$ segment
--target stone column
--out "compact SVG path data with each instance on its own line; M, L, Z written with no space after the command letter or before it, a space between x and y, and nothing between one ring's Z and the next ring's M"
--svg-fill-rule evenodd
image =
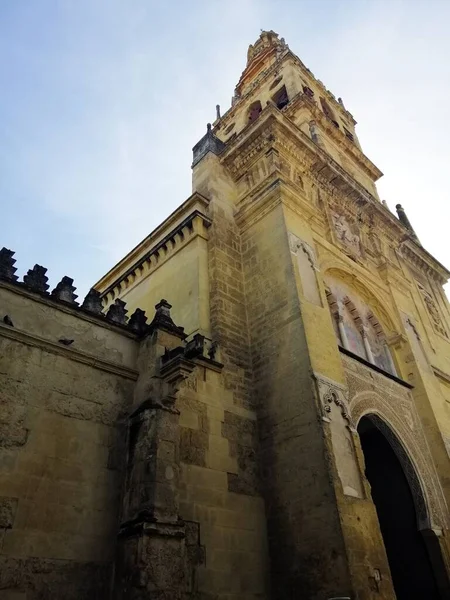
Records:
M170 317L170 304L161 302L157 307L157 313L146 338L142 341L138 361L140 375L136 385L134 407L129 419L128 456L123 492L123 508L119 535L114 596L117 600L135 600L143 598L169 598L176 600L187 599L193 588L193 557L198 555L189 548L190 544L198 545L198 533L191 536L193 523L188 526L179 517L179 478L180 474L179 429L179 412L176 408L175 401L179 385L196 366L184 356L185 345L182 330L174 325Z

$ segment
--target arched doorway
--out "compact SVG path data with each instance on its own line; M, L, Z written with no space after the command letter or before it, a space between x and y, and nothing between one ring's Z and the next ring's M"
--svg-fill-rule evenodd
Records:
M427 537L418 527L418 523L424 520L425 504L415 472L405 452L391 431L379 417L371 415L362 418L357 427L365 460L366 476L371 486L371 490L389 563L397 600L440 600L448 597L448 584L444 566L440 552L438 540L431 530L426 531ZM411 486L416 490L413 498Z

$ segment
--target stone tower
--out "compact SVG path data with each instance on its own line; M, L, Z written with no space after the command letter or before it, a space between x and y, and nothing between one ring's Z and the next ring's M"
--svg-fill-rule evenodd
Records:
M86 494L107 469L115 469L109 495L95 501L119 519L83 538L79 524L72 560L85 560L51 588L67 597L88 598L199 600L376 600L449 599L450 399L450 308L442 288L450 273L422 247L401 205L396 218L379 199L375 185L382 172L362 153L352 116L273 31L267 31L248 49L247 64L235 89L231 108L214 122L193 149L193 193L183 204L98 282L80 309L68 308L59 288L48 299L46 290L31 288L33 271L21 288L15 279L11 252L0 253L2 304L16 327L0 323L0 333L25 345L30 320L18 312L18 295L72 315L63 339L63 357L108 372L111 401L107 408L83 411L82 399L90 395L101 405L106 378L99 387L93 374L77 401L46 402L75 439L83 429L67 420L88 419L90 435L116 439L114 458L96 453L80 486ZM30 527L5 505L8 522L6 558L10 561ZM39 555L60 559L63 549L33 542L21 567ZM75 320L92 323L84 357L72 342L80 330ZM21 589L48 589L45 576L20 580ZM6 485L4 496L22 502L22 492ZM9 353L7 367L16 374L15 354ZM27 457L26 440L12 452ZM97 314L100 293L107 318ZM141 309L151 315L156 304L156 314L149 325ZM97 313L85 314L95 299ZM44 383L53 386L50 367ZM40 431L41 419L30 425Z

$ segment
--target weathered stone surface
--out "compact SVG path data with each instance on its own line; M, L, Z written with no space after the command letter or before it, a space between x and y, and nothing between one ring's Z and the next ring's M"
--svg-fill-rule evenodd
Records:
M76 301L77 295L74 293L76 289L73 285L73 279L66 276L62 279L51 293L51 297L58 300L73 304L77 304Z
M0 528L8 529L12 527L14 523L14 520L17 508L18 500L17 498L0 497Z
M94 289L90 289L84 300L81 307L88 311L98 315L102 314L103 306L100 292Z
M123 325L126 324L127 318L126 314L127 316L126 303L119 299L116 299L114 303L109 308L106 314L106 318L115 323Z
M41 266L36 264L33 268L29 270L23 279L26 286L30 288L31 290L43 293L47 291L49 287L47 283L48 279L46 275L47 269Z
M14 265L17 261L13 258L14 252L4 247L0 251L0 279L3 279L7 281L17 281L18 278L15 274L17 270Z
M137 308L128 321L128 325L131 330L140 335L144 334L146 330L147 326L147 318L145 312L138 308Z

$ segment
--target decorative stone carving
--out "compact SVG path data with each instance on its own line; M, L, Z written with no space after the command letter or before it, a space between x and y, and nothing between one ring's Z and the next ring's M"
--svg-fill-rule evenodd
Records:
M131 330L140 335L142 335L146 331L147 325L147 318L144 311L138 308L137 308L128 321L128 325Z
M117 324L121 324L122 325L126 324L127 316L126 318L127 311L125 302L117 298L114 303L110 306L106 315L107 318Z
M332 406L333 404L338 407L343 417L348 423L349 426L353 428L346 398L347 390L343 385L328 378L323 375L315 373L314 376L317 384L319 396L325 420L330 420L330 416L332 412Z
M364 498L364 490L360 466L356 455L354 439L356 432L352 424L346 400L346 390L344 386L321 375L315 374L316 383L323 412L323 420L329 423L329 428L336 467L342 486L343 494L359 498Z
M289 235L289 243L291 252L297 257L297 264L301 280L303 294L306 300L318 306L322 306L322 302L317 281L317 270L315 253L311 246L290 232Z
M47 269L42 266L36 264L33 268L29 270L23 279L26 286L30 288L31 290L43 293L47 292L49 285L47 284L48 278L46 275Z
M101 315L103 308L101 296L100 292L92 288L88 293L83 301L82 308L97 315Z
M433 326L436 331L440 334L447 338L448 338L448 335L443 324L439 310L437 305L434 299L431 294L423 285L418 282L416 282L423 299L429 315Z
M354 228L348 221L344 215L335 212L331 214L337 240L353 254L359 257L362 255L362 249L360 237L358 233L355 233Z
M342 356L349 392L349 408L352 420L356 425L363 416L368 415L377 427L381 430L395 451L402 465L413 493L420 528L448 528L446 503L416 408L409 389L347 356Z
M76 301L77 295L74 293L76 289L73 285L73 279L66 276L64 276L62 280L58 283L54 290L50 293L52 298L73 304L77 304Z
M14 274L17 270L14 266L16 260L12 257L14 256L14 252L4 247L0 251L0 279L8 281L17 281L18 277Z
M173 307L163 298L155 307L156 312L154 317L152 321L149 326L150 329L154 329L160 327L178 335L184 339L185 335L183 332L183 328L176 325L171 317L170 310Z

